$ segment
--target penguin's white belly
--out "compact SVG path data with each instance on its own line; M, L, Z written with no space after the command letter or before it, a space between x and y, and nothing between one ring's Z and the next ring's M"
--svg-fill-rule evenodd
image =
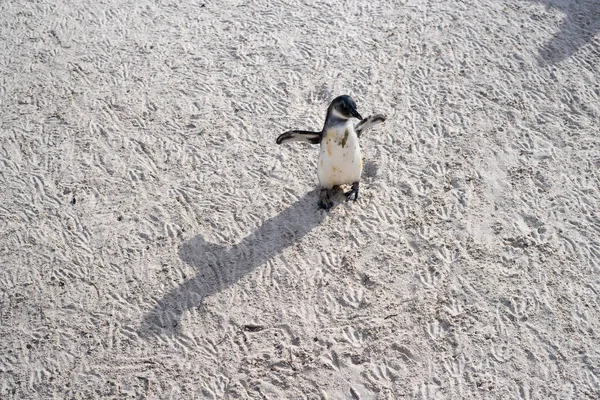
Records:
M329 189L337 185L350 184L360 181L362 170L362 158L357 136L352 126L341 126L343 127L329 129L322 140L321 145L317 172L320 183L323 188Z

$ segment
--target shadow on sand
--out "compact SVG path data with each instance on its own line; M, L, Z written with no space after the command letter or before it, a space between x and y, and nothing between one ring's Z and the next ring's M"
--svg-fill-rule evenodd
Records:
M546 7L558 9L564 14L564 19L559 31L555 34L551 40L543 45L539 53L539 59L541 64L555 64L564 60L572 56L582 47L588 43L598 46L600 38L594 38L600 31L600 0L532 0L546 5Z
M183 243L178 253L182 260L193 267L197 271L197 275L164 295L144 318L139 329L140 335L145 337L176 333L179 329L182 313L191 308L201 306L204 298L220 291L234 284L241 278L283 251L287 247L298 241L326 218L326 213L317 208L318 190L309 192L278 215L265 221L259 228L231 248L206 242L200 235L191 238Z

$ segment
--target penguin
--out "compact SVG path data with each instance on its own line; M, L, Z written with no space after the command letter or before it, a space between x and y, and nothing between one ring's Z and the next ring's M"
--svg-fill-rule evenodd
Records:
M296 130L288 131L278 136L276 140L277 144L295 141L305 142L313 144L320 144L320 150L317 170L317 174L321 188L319 206L328 211L333 205L332 196L332 189L337 188L342 185L351 185L351 190L345 193L347 201L358 199L360 181L363 165L361 152L358 139L364 131L386 120L386 116L379 114L372 115L363 119L357 110L356 102L349 95L342 95L334 99L328 107L324 126L320 132ZM353 117L361 121L355 127L352 121Z

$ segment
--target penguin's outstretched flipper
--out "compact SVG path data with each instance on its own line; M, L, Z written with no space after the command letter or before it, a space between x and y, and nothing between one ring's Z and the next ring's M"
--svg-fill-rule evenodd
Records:
M376 114L367 117L360 121L355 127L355 132L359 138L363 132L371 128L376 125L381 123L385 121L387 117L381 114Z
M313 144L320 144L322 137L322 133L320 132L305 131L297 130L291 130L293 131L288 131L280 135L276 140L276 144L281 144L286 142L295 141L305 142Z

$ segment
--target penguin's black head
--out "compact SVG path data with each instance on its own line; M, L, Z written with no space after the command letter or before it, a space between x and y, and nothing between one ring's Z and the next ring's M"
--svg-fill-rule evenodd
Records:
M362 120L362 116L358 113L356 104L352 98L346 95L342 95L334 99L329 107L328 112L328 117L333 117L337 119L347 120L354 117Z

